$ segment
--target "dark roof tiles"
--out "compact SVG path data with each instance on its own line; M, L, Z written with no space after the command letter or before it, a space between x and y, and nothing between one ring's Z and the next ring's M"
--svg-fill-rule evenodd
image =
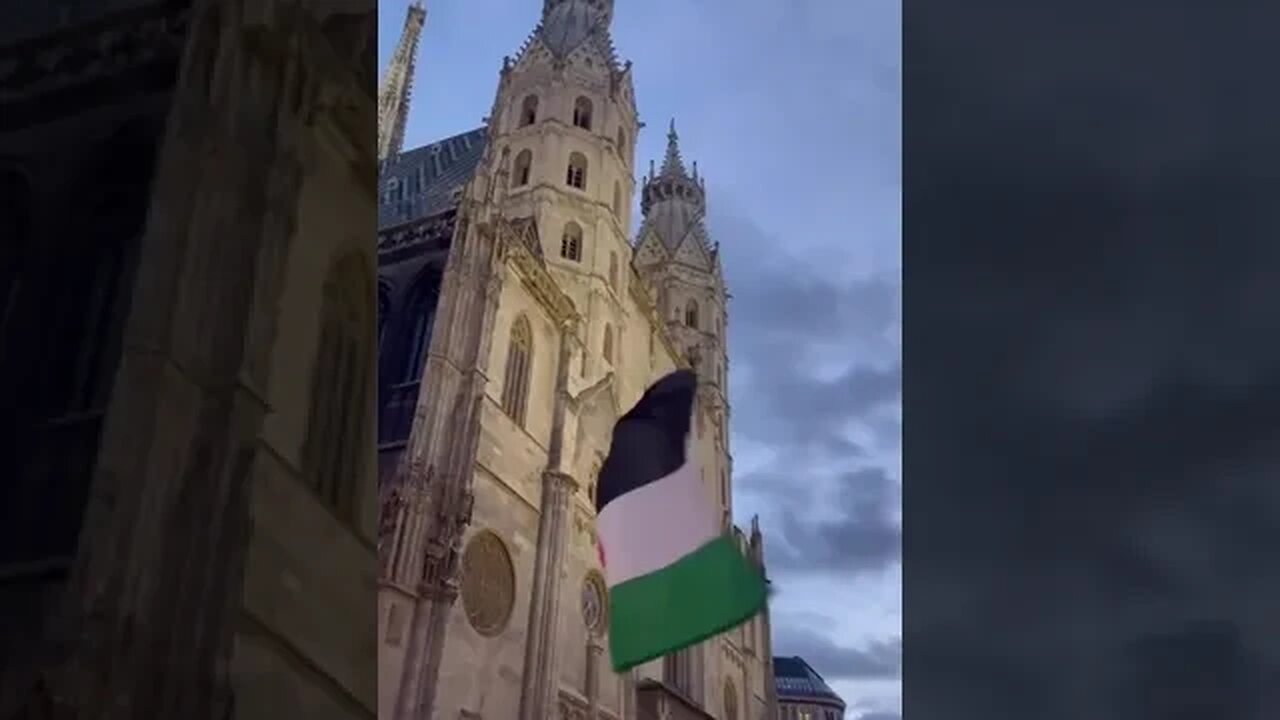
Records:
M774 656L773 661L775 684L778 697L782 700L819 698L833 700L843 705L843 701L808 663L798 656L786 657Z
M487 140L487 128L482 127L424 146L412 149L386 161L379 182L378 229L391 227L437 215L456 206L462 190L474 175L483 155Z

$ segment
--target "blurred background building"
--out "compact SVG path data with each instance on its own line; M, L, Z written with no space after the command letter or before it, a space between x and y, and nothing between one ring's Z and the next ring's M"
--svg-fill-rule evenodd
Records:
M846 707L844 702L823 679L821 675L801 657L773 657L773 666L777 695L779 720L844 720Z

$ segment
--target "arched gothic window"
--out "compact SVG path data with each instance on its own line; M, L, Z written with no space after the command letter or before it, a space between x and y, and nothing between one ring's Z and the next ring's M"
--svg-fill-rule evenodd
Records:
M699 328L699 309L696 300L691 299L686 306L685 311L685 325L691 328Z
M521 316L513 323L509 339L501 402L504 412L519 425L523 427L526 421L531 370L531 361L533 350L531 329L527 318Z
M390 313L390 292L388 288L385 284L380 282L378 286L378 316L377 320L378 334L378 343L380 347Z
M613 203L612 201L613 212L619 223L623 222L623 203L621 186L616 180L613 189Z
M531 179L532 154L530 149L525 149L520 151L517 155L514 163L512 177L513 187L520 187L528 185Z
M561 257L570 260L577 262L581 260L581 256L583 237L583 232L581 227L576 222L570 221L565 225L562 237L560 252Z
M590 130L592 126L592 115L593 105L590 99L580 95L575 101L573 112L573 125L583 129Z
M8 325L16 306L24 267L30 260L29 255L35 244L30 242L31 208L32 193L26 177L17 171L5 170L0 172L0 228L4 228L9 236L3 246L3 261L0 265L0 347L8 346Z
M608 274L609 283L615 290L619 289L619 266L618 257L615 252L611 252L610 255Z
M579 189L585 189L587 178L588 163L586 158L582 153L574 152L570 154L566 177L566 183L571 187Z
M609 324L605 324L602 346L602 354L605 360L611 364L614 362L614 338L613 327Z
M724 689L724 714L725 720L738 720L738 701L736 689L732 680L726 678Z
M125 327L130 313L140 241L145 231L155 167L159 118L149 113L123 125L107 139L83 149L56 187L39 188L21 167L0 168L0 348L3 378L0 382L0 424L6 428L8 440L24 449L7 467L0 484L0 567L13 563L33 566L74 555L85 518L85 503L95 468L100 461L99 438L121 359ZM75 213L59 215L31 213L42 192L79 198ZM59 238L57 242L43 242L39 222ZM30 352L3 352L18 346Z
M411 321L408 342L405 346L406 353L401 380L402 384L421 381L427 358L430 341L434 326L438 288L435 284L424 281L415 291L413 299L410 305Z
M325 504L343 519L352 519L358 510L358 495L366 450L373 446L366 439L371 420L370 387L373 375L372 352L368 339L374 318L370 317L363 263L356 258L346 258L335 264L327 278L320 310L319 338L312 373L309 419L303 455L303 475Z
M687 694L691 691L693 675L691 663L690 649L684 649L666 656L664 664L664 679L666 683Z
M627 135L625 130L623 127L619 126L617 130L616 139L616 150L625 165L627 156Z
M525 97L522 103L519 123L521 127L531 125L537 122L539 98L535 95L530 95Z

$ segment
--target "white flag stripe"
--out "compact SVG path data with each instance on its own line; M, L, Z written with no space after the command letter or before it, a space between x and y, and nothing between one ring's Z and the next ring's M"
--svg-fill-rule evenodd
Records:
M606 582L611 587L670 565L718 536L719 528L700 481L700 474L692 464L687 462L672 474L613 499L603 508L597 519L597 532L604 552Z

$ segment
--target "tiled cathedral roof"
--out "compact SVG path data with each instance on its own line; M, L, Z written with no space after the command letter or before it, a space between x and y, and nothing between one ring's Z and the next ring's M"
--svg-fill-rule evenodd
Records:
M776 690L779 700L821 699L832 700L843 706L844 702L806 661L797 656L787 657L774 656L773 663Z
M389 160L384 164L379 181L378 229L395 226L433 216L450 209L457 204L459 193L474 174L482 158L487 141L487 128L482 127L407 151Z

